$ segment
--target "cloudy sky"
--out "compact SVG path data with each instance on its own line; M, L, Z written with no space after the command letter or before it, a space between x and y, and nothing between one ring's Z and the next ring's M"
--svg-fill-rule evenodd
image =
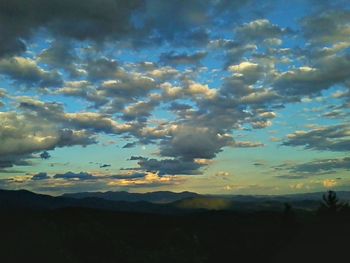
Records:
M44 193L55 194L66 192L106 190L140 192L162 190L223 194L275 194L320 191L330 188L350 191L350 8L348 1L286 0L173 0L169 1L155 0L0 0L0 188L13 189L22 188Z

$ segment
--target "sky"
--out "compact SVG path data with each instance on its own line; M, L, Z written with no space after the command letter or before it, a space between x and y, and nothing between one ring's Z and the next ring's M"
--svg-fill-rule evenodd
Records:
M26 189L37 192L56 195L69 192L98 191L117 191L144 192L165 190L178 192L185 191L213 194L286 194L332 190L350 190L350 6L347 0L330 1L302 0L172 0L168 1L158 0L0 0L0 189Z

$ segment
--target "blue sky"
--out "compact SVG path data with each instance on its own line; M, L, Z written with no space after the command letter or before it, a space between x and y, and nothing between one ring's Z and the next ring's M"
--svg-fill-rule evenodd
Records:
M185 1L135 0L131 1L111 0L65 1L15 0L10 3L0 1L1 36L0 51L0 188L13 189L27 189L41 193L60 194L66 192L120 190L139 192L163 190L221 194L278 194L320 191L327 189L349 190L350 150L350 131L349 120L350 98L350 10L347 1L261 1L195 0Z

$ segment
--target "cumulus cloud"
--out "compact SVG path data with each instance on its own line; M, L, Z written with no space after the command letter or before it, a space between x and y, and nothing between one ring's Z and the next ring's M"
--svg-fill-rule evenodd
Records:
M192 81L188 83L188 85L184 91L185 93L190 94L194 96L198 95L199 96L204 96L204 97L209 99L214 98L217 94L217 90L213 89L210 89L208 85L204 85L199 83L193 82Z
M148 101L140 101L125 108L123 111L122 119L129 121L136 120L136 119L140 122L142 122L146 120L151 114L154 109L159 103L157 100L150 100Z
M6 91L1 89L0 90L0 99L4 98L5 96L6 98ZM0 102L0 108L4 106L6 105L1 101Z
M186 175L195 175L202 174L201 168L209 164L207 160L202 159L190 160L186 160L179 158L167 159L163 159L159 160L152 158L148 158L140 156L133 156L128 160L133 161L137 161L138 167L132 168L124 168L123 170L135 171L135 172L139 171L148 172L154 173L160 176L165 176Z
M2 98L6 97L6 92L7 94L6 90L2 89L0 89L0 98Z
M267 39L275 38L279 38L286 34L291 32L289 29L281 28L277 25L271 23L269 20L265 19L259 19L245 24L241 26L236 29L236 36L240 41L247 42L261 41Z
M252 91L254 92L249 93L241 98L241 102L244 104L253 105L266 105L272 104L277 101L281 101L281 97L276 92L276 91L269 89L260 89L256 90Z
M272 112L263 112L258 115L263 118L270 119L276 118L277 114L276 116L276 113Z
M233 64L237 64L237 63L241 62L244 57L255 53L258 48L257 45L250 43L243 44L243 43L231 40L225 39L219 39L210 41L209 46L212 50L223 49L224 53L223 59L225 60L225 68Z
M19 108L28 112L33 113L37 116L39 116L43 119L49 121L54 121L59 124L65 127L80 130L84 129L95 133L102 132L106 133L117 134L128 130L130 127L126 125L117 123L117 122L108 116L109 115L93 112L88 112L68 113L64 112L63 105L53 102L44 102L32 99L24 98L19 102Z
M127 72L123 70L118 70L114 79L108 80L103 81L99 88L97 90L97 95L105 99L106 104L106 111L110 113L114 113L119 112L128 104L137 102L137 100L148 95L150 91L157 88L157 84L154 79L145 75L138 73Z
M316 63L315 62L315 67L304 66L293 70L281 73L276 79L273 86L282 94L291 96L310 95L318 95L321 91L329 88L336 84L342 84L349 79L349 67L350 61L348 56L337 57L331 57L324 58Z
M212 129L205 127L177 126L172 129L170 138L163 139L160 146L160 153L162 156L175 157L179 157L185 159L191 160L197 158L211 159L215 157L217 153L221 152L223 147L231 145L233 141L231 136L227 134L221 134L216 131Z
M153 79L142 76L136 75L130 75L124 72L120 72L121 74L119 80L110 80L103 82L99 90L103 95L107 96L133 97L137 97L146 95L148 90L152 89L154 83Z
M0 112L0 118L3 125L0 126L1 134L0 156L29 154L35 152L54 149L56 146L60 147L78 145L85 146L96 142L90 133L83 130L77 131L66 129L57 129L52 123L29 117L12 112Z
M268 127L272 125L272 122L268 120L260 120L262 121L258 121L252 122L252 127L255 129L260 129Z
M228 70L234 73L234 79L242 80L244 84L249 85L256 83L258 80L262 78L264 71L263 67L259 65L256 63L246 61L239 64L229 66Z
M108 97L104 96L98 92L98 91L95 85L89 81L85 80L80 80L78 81L66 81L60 88L56 89L53 93L57 95L63 95L69 97L73 97L77 99L82 99L87 101L91 103L93 108L97 109L108 102Z
M43 87L56 87L61 85L62 83L61 75L56 71L46 71L41 68L37 65L36 61L28 58L20 57L13 57L13 58L0 59L0 73L10 78L15 82L25 86L26 87L32 87L36 86Z

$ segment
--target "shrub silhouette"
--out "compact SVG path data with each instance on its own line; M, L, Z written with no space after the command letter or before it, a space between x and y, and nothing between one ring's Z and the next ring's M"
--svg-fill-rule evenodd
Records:
M298 222L296 215L296 213L290 203L284 203L284 208L282 214L281 226L283 230L283 236L284 240L289 240L295 233L299 225Z
M294 213L292 205L289 203L284 203L283 219L284 223L288 225L296 223L295 222L295 213Z

